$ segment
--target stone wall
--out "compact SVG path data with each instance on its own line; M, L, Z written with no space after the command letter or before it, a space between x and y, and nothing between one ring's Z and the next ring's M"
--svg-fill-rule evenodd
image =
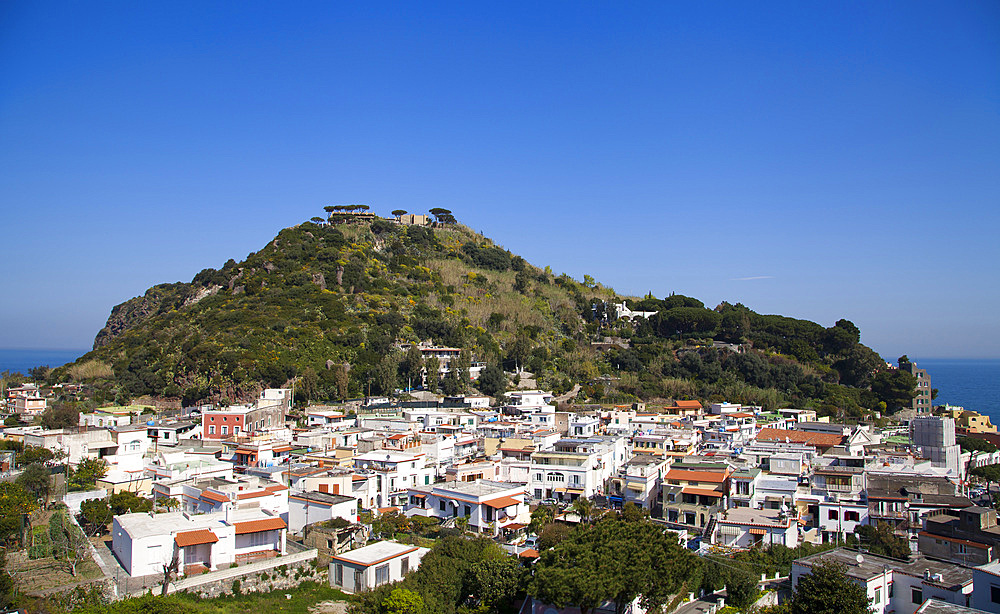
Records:
M171 585L169 592L184 592L198 595L204 598L210 598L237 593L265 593L273 590L293 588L306 581L328 582L328 573L326 568L316 565L316 550L277 558L186 578ZM159 588L152 590L158 594Z

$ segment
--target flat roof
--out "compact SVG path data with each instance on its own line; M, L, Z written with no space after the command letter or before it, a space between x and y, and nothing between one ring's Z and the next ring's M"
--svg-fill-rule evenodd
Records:
M358 549L336 555L331 558L368 567L389 559L404 555L421 549L416 546L408 545L390 541L381 541Z
M487 496L513 489L526 488L524 484L505 482L501 482L481 479L474 482L463 482L445 483L448 485L435 485L435 490L444 491L475 497Z
M884 567L922 579L926 570L933 575L941 574L942 580L925 580L923 582L949 588L964 585L972 581L973 575L972 569L955 564L928 558L918 553L906 561L898 560L869 553L861 553L843 548L831 550L805 557L794 562L808 566L823 560L833 560L846 566L846 572L849 576L866 581L881 575ZM856 560L859 554L863 557L860 563Z

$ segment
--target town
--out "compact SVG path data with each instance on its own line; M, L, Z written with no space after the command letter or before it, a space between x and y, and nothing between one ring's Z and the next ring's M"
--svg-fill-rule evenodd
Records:
M677 399L670 404L588 405L522 386L495 397L480 395L440 396L418 388L396 397L363 397L335 405L297 405L292 388L264 389L253 403L226 406L132 405L103 407L78 415L78 425L52 429L38 423L55 396L82 393L80 386L25 383L7 388L1 459L7 487L23 483L38 499L36 508L65 525L61 556L54 538L45 552L34 521L14 536L33 558L60 557L74 563L66 583L79 584L78 570L93 567L89 582L111 600L144 594L194 593L207 597L233 592L291 587L304 580L322 581L346 594L360 594L396 583L414 571L444 535L490 539L523 569L544 564L544 554L565 539L569 529L618 514L638 515L706 561L777 547L811 553L794 560L787 571L755 578L749 600L735 607L778 605L815 566L833 562L863 591L875 613L1000 611L1000 533L991 482L1000 482L1000 437L987 417L955 407L930 408L930 374L908 361L899 363L917 377L917 391L904 419L880 423L838 423L806 409L765 410L759 406ZM715 611L741 597L734 584L719 594L704 581L672 596L671 607L680 612ZM413 346L447 378L460 350L427 342ZM515 611L542 613L577 604L549 602L528 590ZM627 605L603 599L594 611L644 612L649 603L637 594ZM276 581L277 569L297 571ZM31 579L20 578L21 590L30 590ZM472 386L482 371L469 369Z

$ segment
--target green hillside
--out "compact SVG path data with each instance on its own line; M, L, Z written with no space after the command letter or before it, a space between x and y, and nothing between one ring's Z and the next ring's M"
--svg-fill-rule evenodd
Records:
M464 348L463 362L480 361L490 365L481 387L491 395L503 390L502 368L510 373L517 365L536 375L538 386L563 393L577 383L584 385L579 399L605 403L676 398L726 399L775 407L789 404L857 414L880 400L868 390L873 374L884 365L874 352L859 343L859 330L845 319L828 328L812 322L756 313L739 304L707 308L693 297L628 298L587 278L584 283L536 267L453 220L449 211L435 227L404 225L369 215L338 214L329 223L319 218L282 230L273 241L241 262L230 260L219 269L204 269L188 283L161 284L114 308L91 353L51 374L54 379L86 379L114 373L106 383L121 397L152 395L183 398L183 402L248 400L264 386L285 386L294 378L300 400L330 401L370 394L387 394L415 379L422 366L418 356L397 349L399 344L431 339L437 344ZM649 320L614 321L612 303L629 298L629 307L659 312ZM450 394L471 389L465 378L431 384ZM712 348L712 340L740 344L740 351Z

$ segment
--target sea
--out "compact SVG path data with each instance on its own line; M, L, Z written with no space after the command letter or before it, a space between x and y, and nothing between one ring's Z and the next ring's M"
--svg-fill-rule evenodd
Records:
M7 371L13 373L27 374L30 368L40 366L57 367L73 361L89 351L89 349L0 349L0 373Z
M920 359L911 357L912 361L920 368L926 369L931 379L931 387L940 390L933 405L949 404L962 407L989 416L993 424L1000 424L1000 359Z

